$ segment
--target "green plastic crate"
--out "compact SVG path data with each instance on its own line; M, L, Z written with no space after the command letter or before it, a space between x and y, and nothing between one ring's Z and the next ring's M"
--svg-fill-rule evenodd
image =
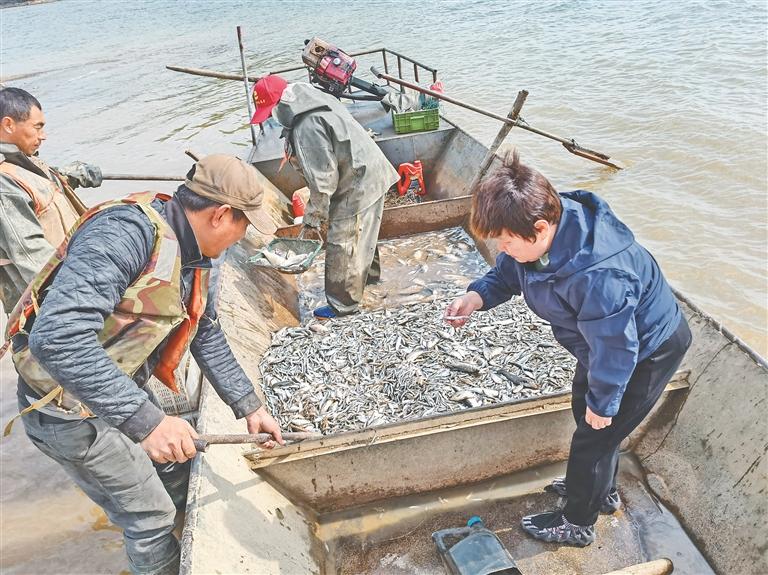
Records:
M393 123L395 133L400 134L434 130L438 129L440 124L439 108L428 109L401 113L392 112Z

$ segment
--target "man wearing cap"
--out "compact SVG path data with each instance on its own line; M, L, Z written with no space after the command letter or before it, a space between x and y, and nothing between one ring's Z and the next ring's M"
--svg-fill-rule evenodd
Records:
M58 462L91 499L102 507L113 523L122 528L131 570L135 573L169 574L178 572L179 544L172 532L176 508L152 462L184 462L195 455L195 430L184 419L165 415L144 387L151 374L175 391L181 357L188 349L222 400L230 406L236 417L246 419L248 433L269 432L282 444L279 426L257 398L252 384L236 360L217 321L216 303L218 256L243 237L250 222L269 234L273 229L260 210L263 191L262 177L253 167L234 157L215 154L198 161L173 197L144 193L91 208L73 227L71 238L65 240L27 289L11 315L8 331L14 362L19 374L18 395L23 424L30 439L41 451Z
M98 167L77 161L61 169L53 169L35 155L46 137L44 128L45 120L39 101L26 91L19 88L0 88L0 299L6 314L15 305L25 287L48 259L85 208L72 190L78 186L95 187L101 185L101 173Z
M318 229L324 221L328 225L325 268L325 291L328 304L315 310L315 317L325 319L357 312L366 283L373 283L379 279L380 267L376 244L383 211L385 194L399 179L397 172L364 129L337 99L304 83L287 84L280 76L265 76L255 84L253 96L257 108L251 123L263 123L271 114L285 129L285 156L306 180L310 195L303 221L304 227Z

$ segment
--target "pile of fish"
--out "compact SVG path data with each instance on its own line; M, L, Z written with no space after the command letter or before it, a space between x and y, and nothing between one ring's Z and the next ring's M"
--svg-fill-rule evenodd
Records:
M570 388L576 361L554 339L549 325L531 313L520 297L487 312L475 312L465 326L455 329L442 321L442 313L452 299L444 298L436 301L360 314L277 331L260 365L264 389L270 411L285 430L316 431L328 434L513 400L562 392Z
M422 202L422 196L417 195L415 188L410 188L406 193L401 196L398 192L396 188L392 188L385 196L385 208L395 207L397 206L408 205Z
M307 258L307 254L297 254L290 250L289 250L284 253L270 251L265 249L260 252L262 255L272 267L292 267L304 262Z
M281 271L294 272L303 271L314 256L317 250L318 242L298 239L281 239L275 241L255 254L249 261L257 265L269 267L277 269Z

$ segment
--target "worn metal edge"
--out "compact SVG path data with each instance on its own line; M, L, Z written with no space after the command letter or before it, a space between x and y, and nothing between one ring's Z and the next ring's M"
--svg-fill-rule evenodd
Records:
M430 416L426 418L397 422L362 430L345 432L326 436L321 439L310 440L273 451L257 449L244 454L252 469L321 455L393 442L425 435L459 430L465 428L494 423L505 420L531 416L539 414L570 409L570 390L547 396L514 400L490 406L481 407ZM676 373L665 388L665 394L689 387L688 379L689 371L685 370Z
M737 345L738 348L746 354L764 369L768 369L768 360L762 356L754 349L731 331L720 322L703 310L688 297L673 286L672 290L676 297L688 306L698 315L702 317L715 329L720 333L729 341Z
M203 478L202 467L204 458L198 454L191 462L185 513L185 519L180 544L180 556L179 575L188 575L192 573L192 553L194 541L194 532L198 524L199 501L198 501ZM198 432L203 434L205 425L205 417L207 413L208 396L212 388L207 379L203 378L199 400L200 410L200 416L198 420Z

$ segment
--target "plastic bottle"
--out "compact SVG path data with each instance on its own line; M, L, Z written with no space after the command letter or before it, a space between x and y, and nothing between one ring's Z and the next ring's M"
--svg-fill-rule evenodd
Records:
M473 516L467 521L467 527L462 528L441 530L433 533L432 537L435 542L446 569L453 575L521 575L512 557L495 534L484 526L481 517ZM450 546L445 543L447 538L460 540Z

